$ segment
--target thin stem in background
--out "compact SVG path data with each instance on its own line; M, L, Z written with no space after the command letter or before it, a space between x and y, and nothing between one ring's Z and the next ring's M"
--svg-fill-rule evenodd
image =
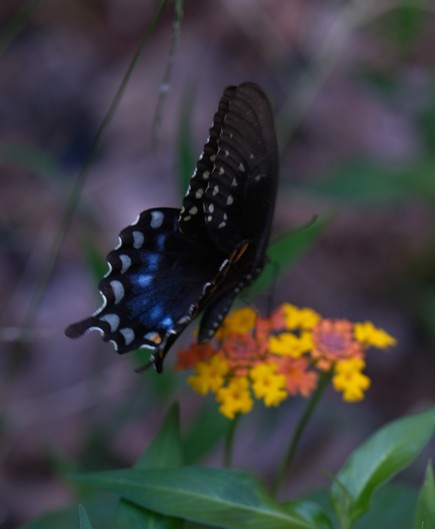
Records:
M103 135L110 123L119 105L127 85L142 54L169 0L161 0L155 14L146 31L124 75L112 101L95 135L88 155L68 197L64 214L61 220L59 229L55 237L39 277L36 282L36 287L23 317L21 337L14 355L14 361L9 374L12 379L21 363L21 359L24 353L25 346L32 334L32 329L37 311L54 270L75 212L80 200L81 194L91 166L96 156Z
M230 421L227 431L225 435L224 444L224 467L231 468L232 464L232 460L234 447L235 431L240 419L240 413L234 419Z
M181 27L184 11L184 0L175 0L175 12L172 31L171 45L162 80L159 89L159 95L154 116L152 128L152 145L155 147L158 143L158 137L162 116L165 99L170 87L170 82L173 69L174 60L180 39Z
M293 433L283 462L278 472L276 481L272 489L273 494L276 496L280 490L285 480L288 475L293 462L294 456L298 447L299 442L307 424L315 409L319 400L322 395L332 376L332 371L327 372L322 372L316 389L309 400L304 412L300 418Z

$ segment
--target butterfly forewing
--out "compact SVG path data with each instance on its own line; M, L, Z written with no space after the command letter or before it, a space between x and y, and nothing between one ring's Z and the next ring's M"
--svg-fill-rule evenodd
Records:
M204 240L207 236L207 231L203 211L204 196L215 162L218 150L224 118L228 111L228 104L234 93L236 87L228 87L221 98L218 109L214 116L212 125L209 131L209 135L190 181L188 189L184 198L179 220L179 227L183 234L197 240Z
M257 258L264 258L265 242L269 237L276 192L278 167L276 143L271 110L267 99L257 86L249 82L238 87L229 103L227 112L224 118L216 160L205 195L204 204L204 214L210 237L216 246L227 253L243 240L253 240L258 246Z

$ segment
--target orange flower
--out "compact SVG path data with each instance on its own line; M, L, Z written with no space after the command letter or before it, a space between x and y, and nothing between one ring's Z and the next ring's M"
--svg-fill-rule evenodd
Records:
M175 366L176 371L182 370L186 370L195 367L195 365L208 359L212 357L217 351L211 342L208 342L204 344L199 344L195 343L191 344L188 349L180 349L177 354L177 360Z
M228 336L222 345L222 352L230 367L233 373L238 376L244 376L248 374L249 369L255 365L264 358L266 354L266 347L254 337L249 334L237 334L233 333Z
M313 348L311 352L311 356L316 362L317 367L322 370L329 370L335 362L346 359L353 358L361 358L363 355L362 345L354 339L352 323L346 320L342 320L323 319L312 329Z
M318 379L318 375L315 371L309 370L309 362L304 358L295 358L287 356L288 357L280 357L278 364L278 371L286 376L286 386L287 390L290 395L295 395L299 394L304 397L308 397L316 387Z

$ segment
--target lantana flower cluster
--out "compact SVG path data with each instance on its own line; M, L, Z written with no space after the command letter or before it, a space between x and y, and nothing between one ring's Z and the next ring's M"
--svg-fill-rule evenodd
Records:
M212 341L201 345L194 343L186 350L179 350L176 366L178 370L193 369L194 373L187 379L193 390L200 394L214 393L221 413L231 420L237 415L251 411L255 399L263 401L267 407L277 406L290 396L309 397L316 388L322 371L331 374L333 387L342 394L344 401L351 402L360 401L371 384L369 377L364 373L366 350L371 347L384 349L395 344L396 340L385 331L374 326L371 322L355 323L346 320L325 318L310 308L299 308L286 302L277 308L269 318L263 318L249 308L236 309L226 318Z

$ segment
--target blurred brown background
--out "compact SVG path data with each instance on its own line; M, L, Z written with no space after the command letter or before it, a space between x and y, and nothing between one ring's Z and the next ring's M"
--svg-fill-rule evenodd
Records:
M275 235L304 225L315 215L333 217L321 239L277 282L274 304L285 300L316 309L326 316L372 321L395 336L400 344L392 351L370 355L368 370L374 384L362 404L345 405L337 394L328 394L301 449L289 490L292 495L329 481L322 471L334 472L360 440L386 421L435 402L435 247L434 243L435 159L435 8L429 2L426 8L381 9L386 3L369 1L289 0L208 0L186 2L170 85L162 109L157 146L151 140L159 93L169 52L174 18L172 2L163 13L127 86L112 122L104 133L53 273L45 284L43 278L67 208L68 197L128 65L155 13L157 3L145 0L75 0L27 2L15 0L0 3L0 259L1 331L0 529L10 528L75 501L63 474L70 469L99 469L130 465L156 431L169 400L180 398L184 423L191 421L201 401L177 377L134 374L131 358L120 357L95 334L74 343L63 336L64 326L93 311L99 303L89 255L105 254L115 245L117 233L144 209L154 206L176 206L181 202L178 150L182 113L190 117L195 153L199 153L223 87L249 80L259 83L269 96L276 115L282 150L281 178L274 227ZM298 403L247 418L239 437L237 465L268 477L285 445L286 432L301 407ZM421 481L424 459L406 476L412 483ZM220 463L218 446L203 461ZM22 325L32 323L24 345ZM42 285L41 302L31 310Z

